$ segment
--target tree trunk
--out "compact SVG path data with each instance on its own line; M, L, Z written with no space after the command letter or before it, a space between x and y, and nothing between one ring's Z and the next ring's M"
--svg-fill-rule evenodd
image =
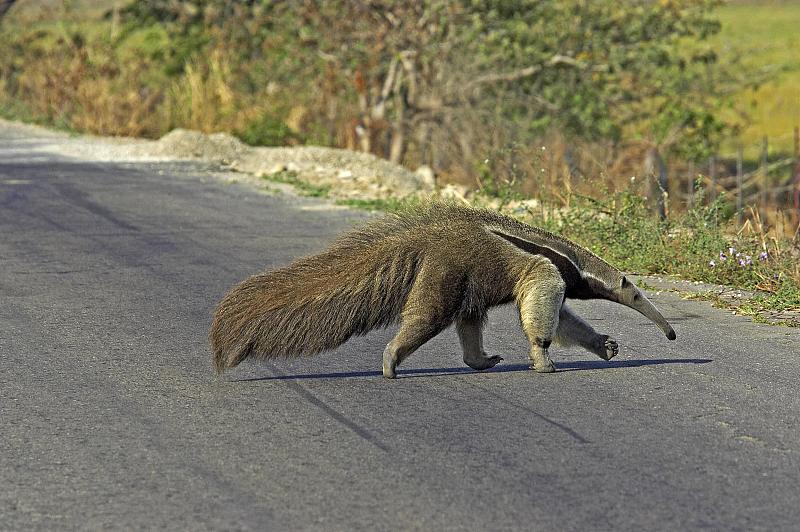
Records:
M405 135L406 124L405 123L405 102L400 90L395 94L395 117L392 130L389 158L391 163L400 164L404 156L406 144Z
M656 210L659 216L662 220L666 219L668 212L668 184L667 167L657 147L654 146L649 149L645 158L644 170L647 181L652 184L652 189L656 204Z

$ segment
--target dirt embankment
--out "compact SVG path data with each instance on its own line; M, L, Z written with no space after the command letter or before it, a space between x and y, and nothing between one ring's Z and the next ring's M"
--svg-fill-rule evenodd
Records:
M328 186L336 197L379 198L400 197L435 191L435 179L426 171L413 172L370 154L313 146L289 147L250 147L231 135L224 133L205 134L200 132L181 129L174 130L158 140L81 136L72 136L38 127L14 123L13 128L26 130L40 138L47 138L50 142L43 148L66 155L101 161L136 161L199 160L218 163L232 170L257 177L287 171L295 173L299 179L317 185Z

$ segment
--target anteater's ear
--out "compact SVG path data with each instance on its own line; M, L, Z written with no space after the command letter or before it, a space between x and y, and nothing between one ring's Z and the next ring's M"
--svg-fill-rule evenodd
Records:
M631 283L627 280L626 276L623 276L621 279L620 283L620 287L624 289L631 285Z

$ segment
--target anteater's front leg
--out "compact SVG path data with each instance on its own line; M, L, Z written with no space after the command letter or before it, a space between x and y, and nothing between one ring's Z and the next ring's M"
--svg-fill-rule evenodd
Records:
M577 315L565 304L561 309L556 341L562 345L577 345L595 354L605 360L609 360L618 354L618 345L616 341L607 335L598 333L587 323Z
M490 356L485 353L482 340L482 334L483 320L476 317L474 318L459 318L456 322L456 329L463 352L463 361L470 367L476 370L484 370L492 367L504 359L498 355Z
M515 294L520 313L522 326L528 338L531 345L529 356L534 370L543 373L555 372L555 367L548 354L549 347L556 335L561 307L564 299L565 284L557 268L550 261L533 263L527 270L515 287Z

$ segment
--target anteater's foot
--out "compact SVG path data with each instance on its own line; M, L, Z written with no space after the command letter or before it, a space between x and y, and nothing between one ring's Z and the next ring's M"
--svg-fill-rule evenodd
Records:
M396 373L395 369L397 365L397 363L395 355L394 350L390 349L390 346L387 346L383 354L383 364L382 369L384 377L390 379L396 379Z
M531 370L532 368L535 372L542 373L552 373L556 371L553 361L548 358L545 362L534 362L531 366Z
M485 352L479 355L474 355L470 357L464 356L464 362L471 368L479 371L489 369L493 367L503 360L503 358L497 355L489 356Z
M555 372L555 365L548 355L546 348L534 347L530 354L530 358L532 363L531 368L538 373L551 373Z
M601 343L597 351L599 357L605 360L609 360L618 354L619 350L619 346L615 340L607 335L603 335L601 339Z

